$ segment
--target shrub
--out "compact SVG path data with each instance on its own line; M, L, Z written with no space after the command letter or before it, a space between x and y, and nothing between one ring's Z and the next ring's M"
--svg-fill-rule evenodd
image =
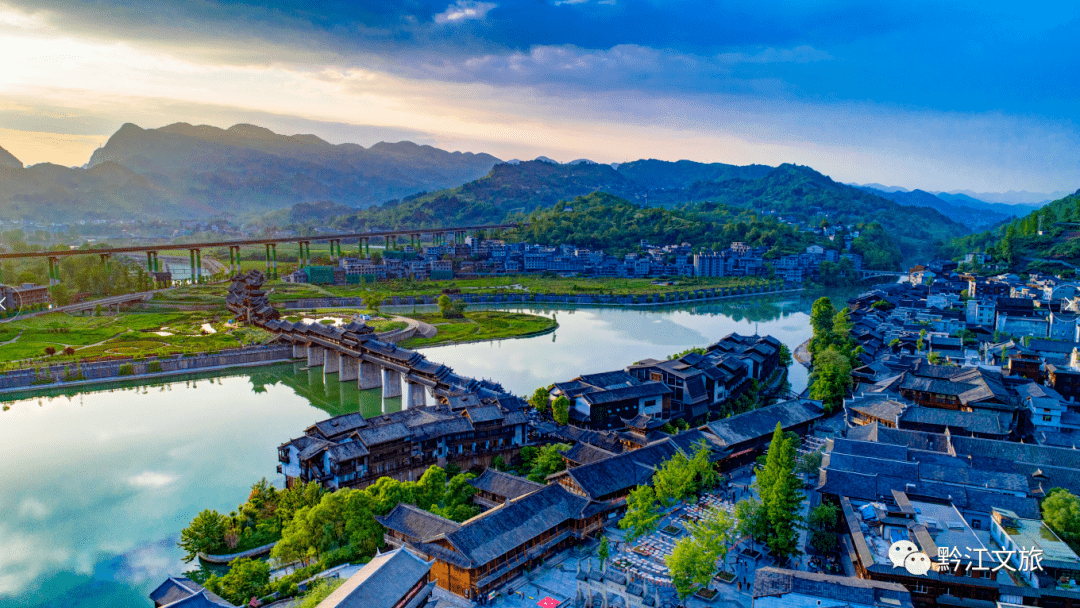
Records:
M129 376L134 374L134 368L132 364L128 363L129 364L123 364L119 367L118 374L120 376Z

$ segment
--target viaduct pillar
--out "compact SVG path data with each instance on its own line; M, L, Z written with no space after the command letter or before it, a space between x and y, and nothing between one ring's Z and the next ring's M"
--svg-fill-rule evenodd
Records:
M360 368L358 382L358 389L363 390L378 388L382 386L381 370L377 364L360 360L359 361Z
M340 354L340 358L339 381L343 383L350 381L354 381L358 380L359 376L360 361L358 358L343 354Z
M293 342L292 357L299 359L306 359L308 352L308 348L307 344L297 343Z
M426 405L426 387L421 384L406 381L407 392L404 396L403 405L403 409L419 407Z
M394 370L387 368L382 368L382 394L383 398L398 397L402 395L401 374Z
M270 244L272 256L272 268L273 278L278 278L277 262L276 257L276 243Z
M337 373L340 371L341 355L337 350L331 349L325 349L323 369L324 376L328 374Z
M325 348L314 344L309 344L307 348L307 355L308 367L320 366L324 364L325 352Z

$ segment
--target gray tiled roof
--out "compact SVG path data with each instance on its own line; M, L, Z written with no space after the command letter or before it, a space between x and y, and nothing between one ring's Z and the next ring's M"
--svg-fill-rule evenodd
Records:
M217 608L234 606L206 589L197 583L185 577L170 577L149 594L151 601L163 606L192 608L196 608L204 606Z
M810 401L792 400L754 410L718 421L711 422L706 425L709 431L717 437L722 445L733 445L756 439L773 433L778 421L785 430L821 417L824 412Z
M667 440L589 464L570 469L566 472L582 490L593 500L640 485L648 484L657 466L677 452L676 445Z
M389 529L397 531L411 538L424 541L460 528L460 524L410 505L402 503L397 506L386 516L375 516L376 521Z
M899 417L901 429L907 424L919 424L946 427L984 435L992 435L1004 437L1010 435L1011 417L1007 412L995 412L981 411L967 412L928 407L920 407L916 406L908 408Z
M403 548L375 556L318 605L318 608L393 608L427 575L431 568L431 563L419 558Z
M562 453L569 460L580 465L590 464L610 457L615 455L611 452L584 442L579 442L569 449Z
M608 403L630 399L637 399L661 396L673 392L665 384L658 382L646 382L641 384L586 393L580 396L591 404Z
M493 468L488 468L478 477L467 482L477 489L508 499L514 499L536 491L546 486L530 481L524 478L501 472Z
M588 501L566 491L562 486L555 484L503 504L467 521L457 530L447 533L445 537L454 547L459 555L474 567L488 563L502 555L553 528L582 511Z

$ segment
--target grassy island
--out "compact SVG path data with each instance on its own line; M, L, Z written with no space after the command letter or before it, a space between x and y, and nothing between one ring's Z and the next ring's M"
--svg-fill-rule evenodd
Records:
M446 318L440 313L409 313L409 317L435 326L439 333L432 338L410 338L399 345L410 348L456 343L495 340L530 335L555 329L558 323L552 318L531 314L493 311L466 311L462 318Z

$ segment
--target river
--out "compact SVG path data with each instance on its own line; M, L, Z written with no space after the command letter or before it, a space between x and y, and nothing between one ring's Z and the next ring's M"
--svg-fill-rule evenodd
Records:
M1 401L7 410L0 412L0 462L4 471L0 488L0 608L78 605L84 607L150 606L146 594L169 574L179 574L192 566L183 564L176 544L181 529L204 507L228 513L245 500L251 484L263 476L280 481L276 474L276 447L320 419L358 409L367 415L400 408L400 398L382 404L378 391L357 391L354 383L343 383L297 364L279 364L202 376L181 377L150 383L126 383ZM524 339L428 348L422 352L466 375L497 380L514 393L527 396L537 387L583 374L620 368L644 358L663 358L672 353L710 343L731 332L772 334L793 349L810 336L808 317L810 298L789 297L771 300L744 300L669 309L512 308L556 317L560 326L554 333ZM797 392L806 386L806 371L797 363L791 367L790 381Z

